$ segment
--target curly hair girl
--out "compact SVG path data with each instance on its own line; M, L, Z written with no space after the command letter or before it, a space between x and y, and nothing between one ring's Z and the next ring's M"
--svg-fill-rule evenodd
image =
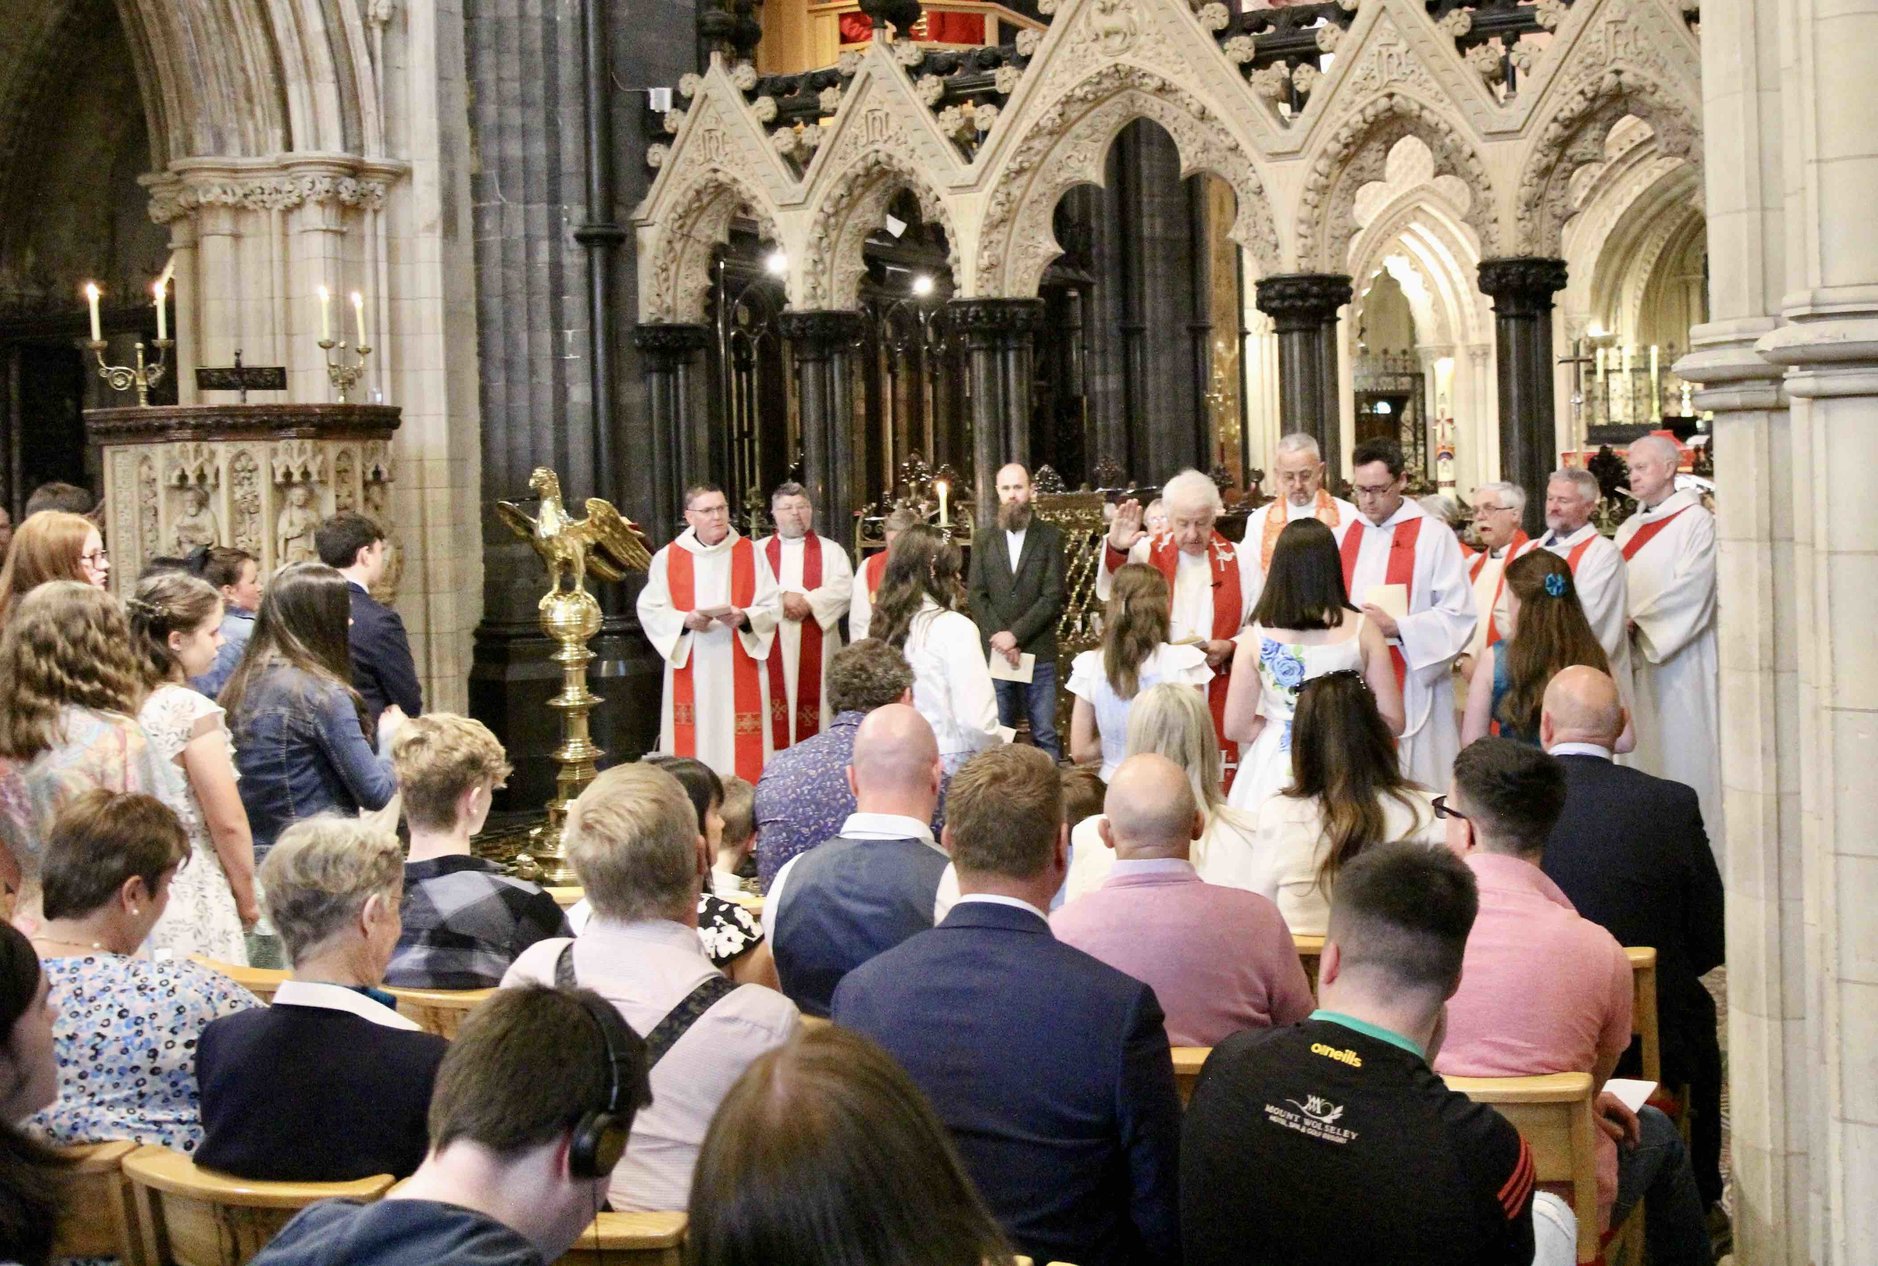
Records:
M133 651L129 627L118 601L105 591L75 580L56 580L38 586L15 605L0 641L0 755L23 763L64 741L60 718L63 707L82 707L134 717L146 692L143 669Z

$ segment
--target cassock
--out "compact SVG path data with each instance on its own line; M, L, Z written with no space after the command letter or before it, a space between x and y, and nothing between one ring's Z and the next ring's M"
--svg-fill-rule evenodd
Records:
M792 540L775 534L755 542L775 576L779 593L779 623L767 670L773 749L780 750L820 732L830 719L824 682L827 665L841 645L838 623L849 607L853 583L852 568L844 551L833 541L813 533ZM810 619L801 622L780 617L780 594L793 592L804 596L812 609Z
M1361 516L1353 517L1339 541L1346 583L1352 603L1363 606L1373 588L1389 583L1408 587L1408 614L1398 620L1399 636L1389 642L1403 693L1406 725L1398 745L1403 774L1431 789L1446 789L1460 745L1452 694L1452 661L1468 647L1477 623L1472 589L1456 535L1442 523L1429 519L1414 501L1406 499L1380 527Z
M1508 610L1505 598L1505 570L1512 562L1536 546L1523 530L1516 530L1511 540L1497 552L1486 550L1464 555L1474 599L1476 626L1466 652L1478 664L1487 650L1504 638Z
M1677 491L1654 508L1641 508L1620 526L1615 541L1626 563L1629 618L1636 626L1632 672L1637 744L1633 759L1644 771L1689 785L1697 793L1709 839L1719 852L1723 834L1719 764L1718 653L1715 623L1717 547L1713 516L1690 491Z
M771 750L766 659L770 654L779 617L779 593L766 557L734 529L714 547L701 544L689 528L654 556L646 585L637 601L637 614L646 635L665 662L659 751L700 759L722 775L735 775L756 782ZM721 606L736 606L747 612L747 625L736 630L717 622L705 631L692 631L683 622L691 611Z
M883 550L866 558L852 587L849 614L849 630L852 641L861 641L869 636L873 605L884 576L888 551Z
M1574 532L1563 536L1549 531L1541 539L1540 546L1564 559L1571 570L1581 606L1610 663L1612 675L1626 701L1632 697L1632 686L1628 628L1629 608L1625 565L1621 550L1589 523Z
M1278 539L1287 523L1314 516L1335 534L1357 517L1358 510L1350 503L1334 497L1320 488L1313 503L1300 507L1281 497L1259 508L1249 519L1243 539L1249 557L1245 569L1248 582L1246 598L1248 612L1257 605Z

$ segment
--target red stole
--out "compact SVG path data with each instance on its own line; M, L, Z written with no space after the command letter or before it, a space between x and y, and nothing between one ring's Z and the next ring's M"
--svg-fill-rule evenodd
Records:
M812 617L801 622L796 719L797 741L811 737L819 731L823 645L823 631L818 621ZM777 644L769 657L770 706L773 749L778 752L791 744L788 702L782 648ZM805 592L821 587L823 566L823 541L811 532L805 536L801 584ZM780 585L782 550L782 538L773 535L765 548L769 564Z
M761 687L756 661L745 648L737 630L732 629L734 766L736 774L753 783L760 778L764 763ZM694 646L683 667L673 670L673 713L674 755L696 757L698 753L694 670L696 662ZM676 544L667 551L667 583L673 609L689 612L696 607L694 559L690 551ZM731 549L731 606L746 610L755 598L755 552L749 538L740 536Z
M1596 532L1569 550L1565 559L1569 570L1575 578L1580 563L1584 555L1596 537Z
M1644 526L1622 547L1622 555L1626 562L1631 561L1639 550L1672 522L1689 508L1685 505L1682 509Z
M884 576L889 551L883 550L867 559L862 569L864 586L870 603L875 599Z
M1213 620L1209 640L1231 640L1240 631L1244 614L1241 578L1232 543L1215 530L1207 547L1211 576ZM1208 687L1208 701L1225 762L1236 765L1239 746L1223 737L1223 719L1230 678L1227 670L1214 675ZM1148 562L1159 570L1167 582L1171 599L1175 583L1180 552L1171 533L1154 539L1150 544ZM1229 770L1224 784L1229 790L1234 770Z
M1522 528L1517 530L1507 546L1505 560L1495 586L1493 596L1487 608L1488 629L1484 647L1491 647L1501 640L1495 621L1494 613L1505 584L1505 568L1515 560L1531 541ZM1469 571L1470 583L1477 579L1489 556L1489 551L1482 550L1478 553ZM1353 562L1346 562L1346 576L1354 566Z
M1386 567L1384 584L1402 586L1412 606L1415 557L1415 548L1424 517L1414 517L1398 523L1394 526ZM1353 581L1364 531L1385 529L1373 526L1367 519L1359 516L1346 533L1341 546L1341 557L1346 588L1352 601L1361 605L1362 601L1353 591ZM1390 650L1399 686L1405 686L1407 666L1399 645L1391 645Z
M1266 514L1266 521L1261 535L1260 558L1262 572L1269 572L1272 556L1279 537L1289 521L1289 508L1281 497L1272 503ZM1340 513L1334 501L1325 489L1320 488L1316 495L1312 514L1317 520L1333 530L1340 525Z

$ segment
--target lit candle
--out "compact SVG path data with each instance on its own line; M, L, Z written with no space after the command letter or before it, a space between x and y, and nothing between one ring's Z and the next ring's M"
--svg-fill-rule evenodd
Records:
M1662 412L1659 369L1659 346L1652 344L1649 350L1649 374L1653 416L1660 417Z
M363 348L367 346L366 329L364 317L364 304L361 292L356 291L351 293L350 299L355 312L355 325L358 347Z
M321 342L332 342L330 307L330 292L326 286L322 285L316 288L321 310Z
M938 498L939 514L939 526L943 528L949 526L948 508L948 499L949 489L946 481L940 480L934 483Z
M87 282L84 289L89 305L91 337L93 342L102 342L100 307L101 290L96 284Z
M157 333L157 339L161 341L168 338L165 298L165 281L160 278L153 286L155 302Z

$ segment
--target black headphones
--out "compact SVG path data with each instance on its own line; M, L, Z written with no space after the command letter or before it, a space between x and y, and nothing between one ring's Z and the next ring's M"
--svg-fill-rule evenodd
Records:
M632 1056L640 1041L611 1004L602 1002L597 1006L583 998L577 1000L599 1029L608 1070L608 1087L604 1107L584 1113L574 1127L569 1153L569 1170L575 1178L594 1179L609 1176L626 1150L630 1128L630 1114L643 1094L643 1084ZM634 1085L629 1092L629 1077Z

